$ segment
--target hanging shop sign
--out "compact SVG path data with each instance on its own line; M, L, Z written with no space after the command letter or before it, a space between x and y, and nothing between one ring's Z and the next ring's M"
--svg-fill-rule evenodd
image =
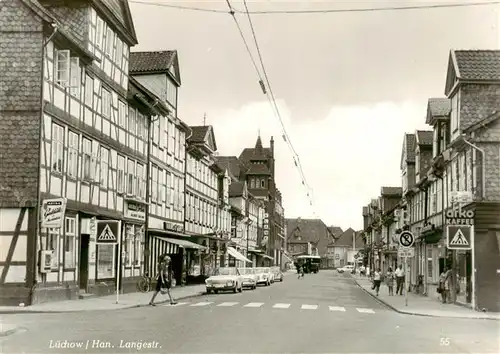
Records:
M474 225L474 221L475 213L473 210L451 210L451 209L446 211L445 217L446 219L446 223L449 225Z
M126 203L125 217L141 221L145 221L146 218L145 214L146 215L145 205L138 203L130 201Z

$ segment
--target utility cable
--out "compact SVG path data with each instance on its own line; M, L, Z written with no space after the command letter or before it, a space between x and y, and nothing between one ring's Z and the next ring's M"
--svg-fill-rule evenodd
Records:
M410 11L419 10L466 7L479 6L486 6L500 4L500 1L490 1L488 2L481 2L461 3L426 5L402 6L381 7L377 8L370 7L362 8L336 9L301 10L274 10L252 11L248 13L256 15L290 14L288 15L299 14L318 14L341 13L369 12L392 11ZM224 10L204 8L197 7L168 4L157 2L149 2L133 0L129 0L129 3L132 3L146 5L169 8L182 10L195 11L211 13L227 14L228 12ZM234 12L240 14L245 14L245 12L237 9L233 9Z

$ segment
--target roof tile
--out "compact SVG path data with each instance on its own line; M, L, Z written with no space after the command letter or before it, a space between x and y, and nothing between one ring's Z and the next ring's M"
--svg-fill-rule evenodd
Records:
M423 146L432 146L433 144L433 131L424 131L418 130L416 131L417 141L418 145Z
M177 50L169 50L165 51L159 51L137 52L130 52L130 58L129 71L131 74L135 74L155 72L167 72L173 64L175 57L177 54Z
M289 243L297 240L294 236L296 232L300 235L302 241L308 241L315 244L318 249L319 256L325 256L327 252L327 247L333 238L332 237L327 227L321 219L299 219L285 219L287 230L287 239ZM299 231L295 231L297 228Z
M500 80L500 50L454 50L454 52L458 68L458 75L460 79L471 80Z

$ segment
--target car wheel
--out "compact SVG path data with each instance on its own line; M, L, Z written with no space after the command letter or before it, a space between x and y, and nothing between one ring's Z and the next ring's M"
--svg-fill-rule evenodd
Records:
M233 292L236 293L237 293L238 289L238 287L236 284L234 288L233 287Z
M214 293L217 294L218 294L218 290L214 290Z
M212 292L212 290L211 289L207 289L206 292L207 294L211 294Z
M241 293L242 291L243 293L243 286L241 285L238 291Z

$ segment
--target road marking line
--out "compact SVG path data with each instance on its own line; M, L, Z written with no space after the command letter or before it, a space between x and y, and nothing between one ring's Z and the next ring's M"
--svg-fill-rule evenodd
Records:
M238 304L238 302L224 302L218 305L216 306L221 307L230 307Z
M192 307L197 307L206 306L211 304L214 302L200 302L195 304L189 305Z
M344 312L347 310L343 307L331 306L329 306L329 310L332 311L339 311Z
M187 302L180 302L174 305L169 303L166 303L162 306L169 306L176 307L188 304Z
M357 308L356 309L357 311L361 313L369 313L373 314L375 312L371 309Z
M301 307L301 309L314 310L316 310L318 307L318 305L313 305L303 304Z
M282 303L278 303L274 305L273 308L286 309L287 309L292 305L290 304Z
M260 307L265 304L263 303L249 303L243 306L244 307L250 307L255 308Z

